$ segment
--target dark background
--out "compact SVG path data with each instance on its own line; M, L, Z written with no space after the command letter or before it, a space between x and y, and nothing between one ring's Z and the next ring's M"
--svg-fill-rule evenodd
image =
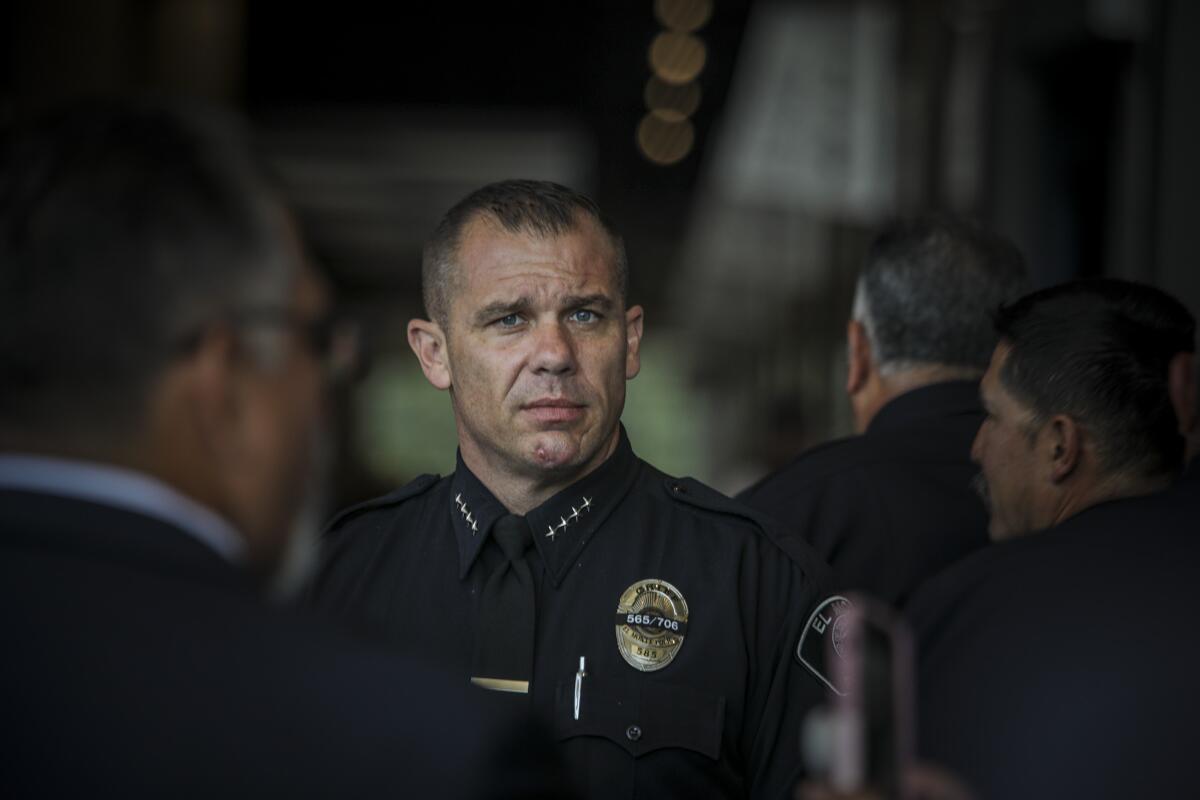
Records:
M198 97L245 113L296 207L318 258L333 275L346 310L370 324L377 352L375 372L345 400L339 502L452 465L453 429L445 397L424 386L402 339L405 320L419 311L420 243L449 204L485 181L518 176L557 178L592 194L628 237L634 299L648 308L645 372L631 385L626 421L640 454L672 471L692 473L733 492L801 447L848 431L841 338L858 262L873 230L889 218L939 208L975 217L1011 236L1027 254L1039 286L1085 275L1113 275L1155 283L1200 309L1200 246L1193 231L1200 202L1200 92L1200 5L1186 0L955 0L716 2L695 35L705 46L699 106L687 119L695 142L682 159L666 166L648 158L638 139L653 39L668 29L663 14L698 0L463 3L278 2L274 0L16 0L0 9L5 59L0 66L0 113L9 120L82 95L162 92ZM767 191L774 158L781 174L816 164L804 191ZM874 202L846 199L839 190L857 180ZM753 182L740 182L749 152L760 166Z

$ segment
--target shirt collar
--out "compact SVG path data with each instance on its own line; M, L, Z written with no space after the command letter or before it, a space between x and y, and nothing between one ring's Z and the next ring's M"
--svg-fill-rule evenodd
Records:
M596 469L525 515L533 533L534 543L555 585L559 585L577 556L627 493L636 477L636 459L622 425L616 448L611 456ZM460 579L465 576L477 558L496 520L509 512L465 465L459 452L451 493L451 513L460 556Z
M157 479L143 473L107 464L27 454L0 454L0 488L49 494L107 505L163 521L201 541L230 563L240 564L244 556L244 543L231 524L210 509L188 498Z
M905 428L915 423L960 414L980 414L982 409L979 394L979 383L976 379L940 382L923 386L901 394L883 406L867 426L867 433L874 433Z

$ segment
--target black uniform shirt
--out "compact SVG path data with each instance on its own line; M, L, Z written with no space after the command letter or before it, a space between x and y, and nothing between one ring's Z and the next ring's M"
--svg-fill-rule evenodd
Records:
M833 441L807 451L789 465L741 493L737 499L777 519L787 529L805 538L834 569L836 589L864 590L886 601L901 604L919 583L987 542L987 511L969 484L979 469L969 460L972 443L983 418L976 381L958 381L933 384L902 394L879 410L863 435Z
M535 576L537 619L533 675L529 696L478 690L481 702L532 703L535 713L550 723L582 795L598 798L783 797L797 774L801 718L824 695L819 680L796 658L798 640L827 581L826 567L801 542L781 542L753 512L696 482L669 478L636 457L622 431L618 450L600 468L526 515L537 545L530 561ZM492 524L507 511L460 460L450 477L423 476L399 491L345 512L330 526L328 556L313 590L316 604L330 612L366 619L392 638L440 659L466 683L470 676L477 598L499 554L487 545ZM628 589L651 582L671 584L687 603L687 621L675 658L657 671L639 671L618 650L618 601ZM581 656L586 659L579 719L574 716L574 686Z
M1142 498L1107 502L1085 510L1055 528L982 549L927 583L912 599L908 611L918 638L920 755L960 774L982 799L1194 797L1200 778L1194 763L1200 707L1194 683L1200 672L1200 639L1194 633L1200 602L1200 481L1194 472L1169 492Z

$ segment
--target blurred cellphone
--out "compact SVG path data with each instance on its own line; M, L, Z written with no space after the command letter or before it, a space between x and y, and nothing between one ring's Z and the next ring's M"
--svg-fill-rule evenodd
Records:
M846 792L872 791L886 798L902 798L901 777L913 759L915 731L914 655L911 631L898 613L875 599L859 594L850 594L848 607L839 613L833 635L826 637L826 664L837 677L830 695L831 735L828 778L834 789Z

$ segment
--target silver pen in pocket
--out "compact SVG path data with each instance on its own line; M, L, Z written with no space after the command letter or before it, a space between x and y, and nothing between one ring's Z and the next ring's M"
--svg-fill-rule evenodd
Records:
M585 666L585 657L581 656L579 660L579 668L575 676L574 693L574 719L579 720L580 712L583 679L586 675Z

